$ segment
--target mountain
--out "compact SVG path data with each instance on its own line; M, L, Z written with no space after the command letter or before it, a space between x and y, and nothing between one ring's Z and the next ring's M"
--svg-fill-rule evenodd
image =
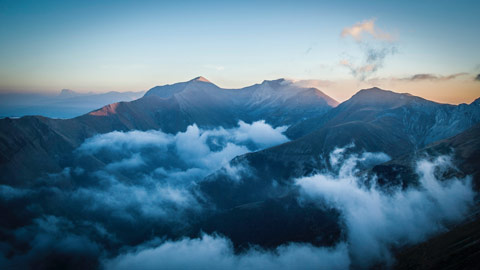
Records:
M366 123L388 129L393 133L408 140L414 147L418 148L440 139L452 136L468 128L480 120L480 98L470 104L451 105L447 104L441 104L408 94L401 94L376 88L361 90L323 117L319 118L311 118L289 128L287 134L293 138L298 138L309 133L313 130L348 123L358 122Z
M420 244L400 250L397 255L396 269L477 269L480 262L478 255L480 248L480 207L477 203L465 221L434 237ZM427 158L432 156L449 154L453 156L452 161L455 167L439 173L441 178L455 176L464 177L468 175L472 177L474 190L480 191L480 125L477 125L451 138L436 142L415 153L405 155L384 164L375 166L371 171L379 176L380 183L386 185L404 185L415 184L417 180L414 173L415 168L411 161L417 158Z
M480 190L480 167L477 165L480 164L480 123L476 125L459 134L452 137L434 142L423 148L413 152L399 156L386 163L374 166L371 171L378 176L378 182L382 185L388 185L393 186L400 185L404 187L417 183L417 177L415 173L415 165L414 161L421 159L427 159L442 155L451 155L454 168L443 172L440 177L449 177L453 176L462 177L469 175L473 178L473 186L475 190Z
M195 124L202 128L233 127L241 120L248 122L264 119L273 126L293 125L309 117L318 117L329 111L336 102L315 88L300 88L285 80L268 81L241 89L222 89L201 76L190 81L151 88L142 98L129 102L119 102L108 105L84 115L70 119L54 119L38 116L28 116L17 119L0 119L0 159L1 181L15 181L20 184L42 173L59 171L71 162L72 151L86 139L94 135L113 131L142 130L159 129L165 132L174 133L186 130L187 126ZM77 97L62 99L62 104L69 100L74 101L83 98L88 100L89 96Z
M151 88L144 97L155 96L165 99L170 99L177 104L182 112L195 123L206 126L215 126L223 123L227 125L235 124L240 120L250 122L255 120L262 119L275 126L282 125L292 125L305 118L317 117L339 104L316 88L301 88L284 79L267 81L240 89L224 89L220 88L203 77L199 77L187 82ZM214 111L222 111L222 116Z
M417 151L431 142L444 139L462 132L480 122L480 104L479 99L469 105L462 104L457 106L437 103L407 94L400 94L375 88L360 91L351 98L326 113L323 117L308 119L292 127L287 133L295 138L293 134L301 128L307 134L289 142L260 151L246 154L233 159L230 166L246 166L255 172L252 177L238 185L230 185L229 176L220 173L212 175L204 182L200 184L200 189L207 194L213 194L212 199L222 207L227 208L275 197L287 195L283 187L290 186L292 179L308 175L329 168L328 155L337 147L343 147L353 144L347 151L351 153L372 152L382 152L393 158Z
M271 247L279 243L292 242L308 242L315 245L332 246L343 237L342 227L339 223L339 213L327 205L313 206L299 199L297 189L292 185L294 179L326 171L312 165L298 164L297 160L304 161L317 158L312 155L303 156L295 155L291 157L279 150L294 145L298 142L294 141L283 145L244 155L233 159L230 166L248 168L249 173L243 174L241 182L232 180L228 172L222 169L214 173L198 184L199 193L206 197L206 201L214 205L212 209L197 226L203 231L219 233L228 237L241 249L251 243L265 247ZM410 152L386 162L367 168L363 172L376 175L380 188L417 185L418 176L415 172L416 161L425 158L432 159L441 155L451 155L454 167L437 172L437 178L443 180L454 176L459 177L472 176L475 191L480 191L480 123L471 128L452 137L435 142L419 150ZM460 257L459 253L472 258L469 263L479 264L474 255L479 249L470 249L469 246L478 246L478 228L472 227L479 222L479 215L468 220L466 224L454 229L454 233L447 233L438 240L433 239L431 243L427 242L427 247L432 246L433 253L421 245L413 247L400 254L401 261L398 266L401 269L410 269L411 263L424 264L423 257L415 253L416 250L428 255L430 262L439 262L437 254ZM452 237L465 248L451 252ZM409 262L409 256L415 257L415 262ZM468 228L467 233L458 228ZM359 152L352 147L353 154ZM327 163L328 158L324 157L323 162ZM248 224L248 226L241 226L237 224ZM326 138L319 138L320 142ZM450 262L456 262L453 258ZM437 246L439 240L441 244Z
M480 259L478 255L480 248L480 210L478 206L472 211L474 213L465 221L446 232L436 236L422 243L404 249L398 252L394 269L398 270L409 269L428 270L459 269L472 270L477 269L480 264Z
M478 101L457 106L440 104L407 94L398 94L376 88L361 90L349 100L339 105L316 89L298 87L283 79L264 82L241 89L222 89L201 76L190 81L151 88L143 97L133 101L113 103L73 119L55 119L39 116L28 116L17 119L0 119L0 208L6 218L0 219L4 261L32 266L44 260L48 263L44 268L78 266L79 259L88 268L101 268L101 260L138 252L163 244L196 241L206 235L223 238L235 258L255 251L262 256L282 256L282 249L293 249L303 255L307 249L317 258L317 248L329 256L340 250L352 263L351 268L383 267L392 250L400 251L399 257L409 269L409 257L415 258L405 248L442 231L436 225L450 228L443 218L449 210L456 211L474 200L469 186L454 178L443 184L434 180L472 175L478 191L479 132ZM435 167L433 180L441 192L428 193L432 187L424 185L425 189L406 189L416 185L415 160L449 154L455 166L447 169ZM243 136L241 119L247 122L265 119L274 126L274 133L255 127L256 134L240 142L238 138ZM465 256L475 255L476 235L473 223L464 228L467 234L455 233L455 239L474 236L460 243ZM288 140L281 134L288 127L291 141L266 149L262 146L250 147L257 137L281 136L277 143ZM364 151L389 154L368 153L374 162L365 162L354 171L351 161L330 155L339 152L338 147L343 147L344 152L365 160ZM443 241L438 250L449 251L450 241ZM371 179L377 179L379 185L369 191ZM410 241L404 241L417 227L416 236ZM351 168L342 176L343 166ZM332 163L336 158L342 169ZM378 178L369 178L367 174L375 174ZM404 250L408 259L401 259Z
M69 98L81 95L81 94L69 89L62 89L59 95L58 94L58 98Z
M171 133L185 130L187 126L195 123L200 127L231 127L236 125L239 120L250 122L261 119L274 126L285 125L294 125L304 119L312 117L319 117L336 105L335 101L314 88L302 88L282 79L274 81L264 81L263 83L240 89L223 89L201 77L188 81L169 85L155 87L146 92L144 97L132 102L123 102L111 104L76 119L90 127L94 127L102 133L114 130L126 130L137 129L141 130L158 129Z

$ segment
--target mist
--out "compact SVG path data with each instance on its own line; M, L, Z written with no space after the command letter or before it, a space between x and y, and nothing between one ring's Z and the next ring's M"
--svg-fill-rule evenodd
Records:
M242 171L246 172L247 168L231 166L228 162L236 156L288 141L284 133L286 126L273 127L263 121L248 123L240 121L237 127L228 129L220 127L212 129L202 129L195 125L189 126L184 133L170 134L158 130L121 132L117 131L97 135L88 139L74 151L75 160L72 166L63 168L60 172L43 175L24 188L0 185L0 200L4 217L2 238L8 240L0 242L0 266L28 268L38 264L38 268L68 268L74 266L85 268L98 268L100 258L114 254L124 246L136 246L158 237L166 238L183 235L203 211L201 194L195 194L193 187L207 175L219 169L236 176ZM49 264L39 264L48 256Z
M471 177L440 180L436 178L435 170L443 169L453 166L448 156L437 157L432 160L423 159L416 162L416 172L419 177L420 186L402 190L400 186L396 190L388 191L383 189L375 183L375 178L369 180L366 175L361 174L359 169L370 157L385 158L385 154L364 153L360 155L356 154L346 154L346 148L338 148L331 153L330 162L332 169L326 172L307 177L300 178L295 180L301 191L301 200L312 201L323 207L327 206L339 210L346 228L347 236L346 244L349 250L350 258L353 265L361 267L368 267L378 263L384 263L390 265L394 262L392 249L418 243L427 239L433 235L447 230L448 226L460 221L468 214L469 207L473 205L475 193L471 187Z
M169 134L156 130L147 131L113 132L88 138L75 152L77 163L57 173L45 175L36 181L34 186L25 189L0 185L0 199L8 222L4 224L4 240L0 246L0 264L5 267L29 268L48 258L48 264L41 264L39 268L67 268L76 265L86 268L127 269L190 268L249 269L260 266L265 269L318 268L330 269L367 268L377 265L391 266L394 261L394 250L423 241L459 222L465 217L474 200L470 177L461 178L437 179L438 172L453 166L449 156L432 157L416 161L416 173L419 177L419 184L410 186L405 189L392 187L386 189L376 183L376 177L367 173L372 166L391 160L385 153L353 152L354 144L334 149L325 159L329 166L313 175L290 180L283 188L294 194L300 208L313 204L321 214L333 209L341 214L337 225L342 231L340 237L327 246L317 246L303 242L286 242L271 248L250 245L243 249L236 249L235 244L229 237L215 232L202 233L202 219L214 217L215 205L195 187L208 175L217 172L227 175L231 181L225 184L242 187L255 179L255 171L246 165L229 162L236 156L288 141L283 134L287 127L272 127L263 121L251 123L240 122L236 128L202 129L195 125L189 126L184 133ZM90 157L95 157L96 163L84 162ZM259 179L272 183L275 179Z
M260 248L253 248L241 254L235 254L231 242L226 238L215 235L204 235L200 238L192 239L186 238L176 242L168 241L152 248L142 247L129 253L123 254L113 259L104 262L105 269L130 269L135 268L146 269L250 269L254 268L271 269L348 269L350 264L346 245L342 244L332 248L315 247L307 244L290 244L279 246L273 251L267 251Z

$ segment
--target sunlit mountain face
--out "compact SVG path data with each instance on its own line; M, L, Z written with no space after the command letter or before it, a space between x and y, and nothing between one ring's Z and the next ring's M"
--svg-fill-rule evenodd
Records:
M104 1L99 3L5 1L0 8L0 118L0 269L478 269L480 265L479 199L480 185L480 68L476 53L479 4L469 1L422 3L406 1L401 3L344 1L336 3L302 1L260 2L183 1L176 3L150 2L129 3Z

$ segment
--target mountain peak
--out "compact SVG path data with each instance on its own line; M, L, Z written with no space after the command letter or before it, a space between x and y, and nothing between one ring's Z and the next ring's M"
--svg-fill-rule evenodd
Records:
M366 89L362 89L355 94L352 98L354 97L358 98L362 97L366 97L370 98L375 97L381 98L379 97L386 98L397 98L401 96L411 96L410 94L406 93L400 93L394 92L390 90L386 90L376 87Z
M420 102L426 104L434 103L436 102L426 100L420 97L414 96L408 93L398 93L390 90L386 90L376 87L367 89L363 89L359 91L349 99L346 103L353 104L373 105L377 106L381 106L394 107L404 105L411 102Z
M211 83L209 80L202 76L199 76L195 78L190 81L195 81L204 82Z
M78 93L72 90L68 89L62 89L59 95L57 96L60 97L73 97L78 95Z
M273 84L289 84L293 81L283 78L278 78L280 79L272 80L265 80L261 83L264 84L268 83Z

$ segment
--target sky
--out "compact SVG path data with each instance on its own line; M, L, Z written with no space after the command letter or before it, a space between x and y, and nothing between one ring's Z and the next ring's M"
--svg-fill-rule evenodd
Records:
M64 88L81 92L130 91L146 90L154 86L189 80L201 75L223 88L239 88L271 79L288 78L310 86L315 86L339 101L347 99L360 89L376 86L398 92L407 92L440 102L457 104L464 102L469 103L480 96L480 79L474 80L480 73L479 1L223 1L20 1L0 0L0 92L57 92Z

